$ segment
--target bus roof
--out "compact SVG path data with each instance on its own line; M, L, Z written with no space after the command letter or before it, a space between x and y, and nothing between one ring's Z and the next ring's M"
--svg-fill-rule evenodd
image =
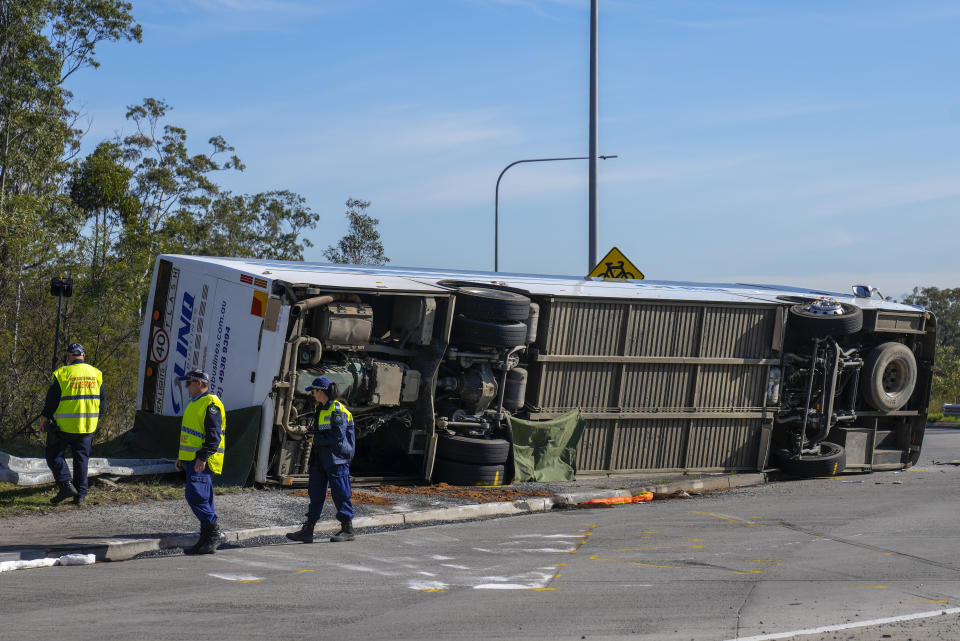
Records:
M872 298L857 298L852 294L782 285L731 283L703 283L676 281L606 279L551 275L408 267L347 265L313 262L175 255L163 255L159 257L178 263L205 264L272 280L342 289L353 289L431 293L449 293L449 281L468 281L477 285L494 284L526 290L533 295L686 301L745 302L782 304L793 297L810 298L826 296L866 309L877 308L918 312L923 308Z

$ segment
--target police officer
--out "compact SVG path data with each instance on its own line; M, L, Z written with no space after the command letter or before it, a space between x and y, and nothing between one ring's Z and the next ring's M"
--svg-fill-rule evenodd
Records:
M288 539L305 543L312 543L314 539L314 527L321 514L328 485L337 511L336 518L341 524L341 530L329 540L333 542L354 541L352 497L349 464L355 452L355 431L352 415L342 402L335 400L337 393L335 385L325 377L317 377L305 390L311 392L317 404L313 430L313 444L310 457L308 494L310 501L305 522L299 531L286 534Z
M221 473L224 459L226 418L224 406L217 396L209 392L210 376L202 370L194 369L178 379L185 384L190 401L184 410L180 434L180 443L176 470L185 472L185 499L200 523L200 537L194 546L185 550L186 554L213 554L223 539L214 505L213 476Z
M54 506L71 497L75 505L81 506L88 491L87 473L93 437L103 405L102 372L85 363L85 350L80 343L72 343L67 347L66 364L53 373L40 420L40 431L47 433L45 456L48 465L58 486L58 493L49 500ZM65 453L68 446L72 449L73 473L72 478L65 460Z

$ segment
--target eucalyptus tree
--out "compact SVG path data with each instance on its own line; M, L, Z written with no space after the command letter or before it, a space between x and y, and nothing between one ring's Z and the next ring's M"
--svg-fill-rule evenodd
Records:
M348 221L348 233L335 245L329 246L323 253L327 260L335 263L365 265L383 265L389 262L389 258L385 255L384 250L377 227L380 221L366 213L371 202L351 198L346 201L347 210L345 215Z

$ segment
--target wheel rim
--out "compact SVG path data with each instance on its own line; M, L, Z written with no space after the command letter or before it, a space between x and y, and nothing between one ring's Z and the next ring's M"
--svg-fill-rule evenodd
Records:
M890 362L885 368L882 375L882 385L884 393L889 396L894 396L900 393L904 389L904 385L906 378L906 369L904 365L900 360Z

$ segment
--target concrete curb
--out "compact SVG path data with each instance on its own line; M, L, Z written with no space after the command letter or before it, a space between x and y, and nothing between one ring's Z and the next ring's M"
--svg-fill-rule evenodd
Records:
M437 508L401 513L359 517L354 520L354 527L358 529L373 527L401 527L431 523L467 520L495 516L510 516L550 511L555 508L571 508L590 499L633 496L650 491L667 496L682 491L690 492L713 491L764 484L767 479L764 473L744 474L682 480L661 484L645 485L624 489L596 490L558 494L551 498L533 497L510 502L495 502ZM197 534L178 534L158 537L127 539L109 539L76 545L69 544L41 547L28 547L2 554L0 560L22 559L28 560L71 553L95 554L97 561L124 561L147 552L192 546L197 540ZM299 529L298 525L278 526L225 531L225 543L239 543L262 537L279 537ZM336 519L317 522L317 532L335 531L340 527Z

